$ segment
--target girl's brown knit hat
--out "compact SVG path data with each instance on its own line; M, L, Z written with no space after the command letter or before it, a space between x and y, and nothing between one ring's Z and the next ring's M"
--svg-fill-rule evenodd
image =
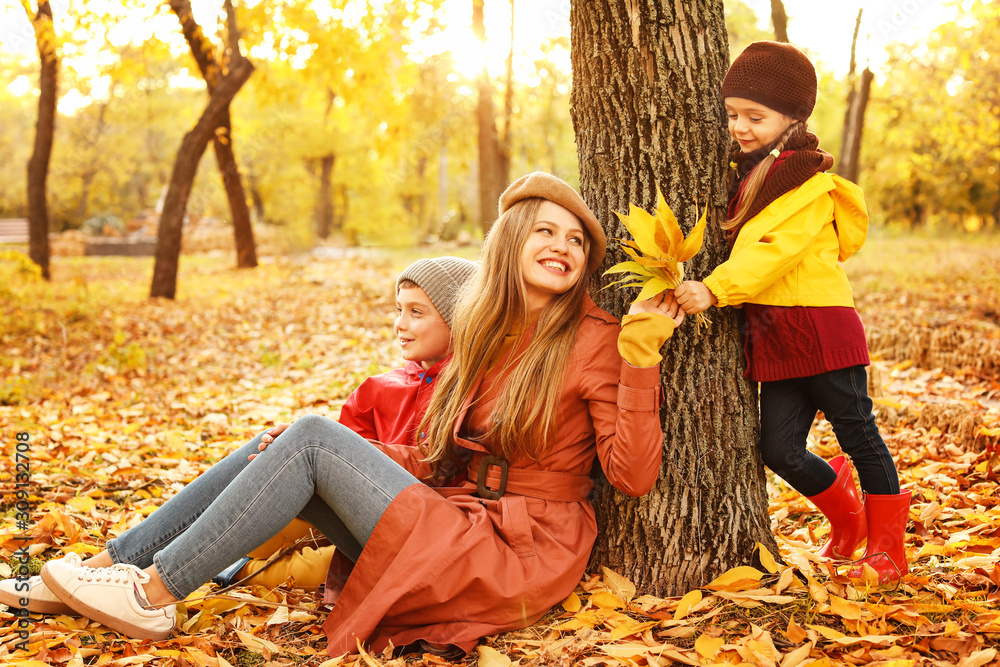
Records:
M816 103L817 91L817 77L815 69L808 57L795 46L784 42L760 41L751 44L734 60L725 77L722 86L722 98L735 97L752 100L800 121L807 121Z

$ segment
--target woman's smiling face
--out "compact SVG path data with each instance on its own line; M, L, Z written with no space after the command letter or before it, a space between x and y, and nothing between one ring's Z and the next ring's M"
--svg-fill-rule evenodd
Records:
M579 219L567 209L558 204L546 200L539 205L532 225L521 251L521 270L527 293L528 311L536 311L545 307L554 297L567 292L582 278L587 262L585 232Z

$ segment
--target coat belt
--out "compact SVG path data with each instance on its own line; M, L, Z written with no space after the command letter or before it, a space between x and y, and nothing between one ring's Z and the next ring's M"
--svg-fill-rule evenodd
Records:
M593 482L590 476L557 471L535 470L511 467L503 460L486 453L475 452L469 464L467 475L470 482L478 486L477 495L495 500L508 493L546 500L569 502L583 502L593 487ZM479 475L481 469L485 469L485 479L480 482Z

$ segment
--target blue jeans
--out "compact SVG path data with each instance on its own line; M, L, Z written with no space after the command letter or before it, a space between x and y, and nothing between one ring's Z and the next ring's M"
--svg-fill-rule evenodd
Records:
M356 560L386 508L402 490L419 480L353 431L325 417L310 415L296 420L251 463L247 455L257 453L262 433L233 452L189 484L138 525L107 543L108 552L115 563L128 563L144 568L154 563L166 587L177 599L183 599L228 565L267 541L297 516L307 520L327 536L347 557Z
M872 413L873 404L867 393L867 375L861 365L801 378L761 383L760 396L761 434L759 447L764 464L805 496L815 496L831 487L837 475L827 462L807 449L807 436L818 410L830 421L841 448L851 459L858 472L862 491L874 494L899 494L899 484L897 472L889 451L880 435Z

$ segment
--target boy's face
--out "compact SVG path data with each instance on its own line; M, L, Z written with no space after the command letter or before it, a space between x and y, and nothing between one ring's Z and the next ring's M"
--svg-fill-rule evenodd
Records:
M401 347L402 355L405 360L418 362L426 370L448 355L450 344L450 329L423 290L418 287L403 287L398 290L396 308L398 314L394 324L394 329Z

